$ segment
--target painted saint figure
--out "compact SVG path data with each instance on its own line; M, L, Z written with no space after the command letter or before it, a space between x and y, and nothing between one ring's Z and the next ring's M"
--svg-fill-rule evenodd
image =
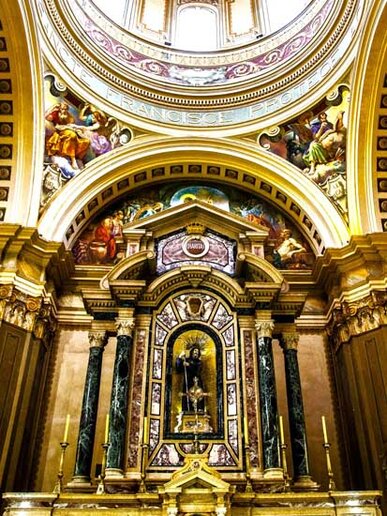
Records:
M89 147L90 141L82 132L83 128L75 124L74 119L69 110L69 106L65 101L52 107L46 114L45 119L50 125L51 135L46 143L46 148L48 156L57 156L69 158L73 169L79 169L77 159L82 160L85 156Z
M189 395L190 390L195 387L199 387L203 390L203 385L201 375L201 352L199 346L193 346L190 350L188 358L185 351L184 351L179 355L176 361L176 371L179 373L183 373L183 387L182 408L183 412L194 412L194 407ZM197 401L197 408L198 412L203 412L205 409L204 397Z

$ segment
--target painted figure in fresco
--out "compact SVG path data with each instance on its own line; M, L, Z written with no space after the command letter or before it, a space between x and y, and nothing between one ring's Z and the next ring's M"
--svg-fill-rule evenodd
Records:
M123 235L123 224L124 214L122 210L118 210L114 212L112 220L112 236L115 238L121 238Z
M308 175L314 176L317 165L323 165L335 160L342 161L345 151L346 129L343 123L343 118L344 112L340 111L338 114L334 125L327 121L326 117L326 113L322 113L318 116L321 123L320 127L314 136L314 140L310 144L309 148L303 157L305 163L309 168Z
M198 387L203 388L203 384L201 376L201 349L197 346L193 346L190 350L188 358L185 351L180 354L176 361L176 371L179 373L183 373L183 387L182 408L183 412L192 412L194 409L193 404L188 393L189 393L191 388ZM196 403L198 411L204 411L205 406L204 397Z
M116 255L116 244L115 239L112 233L113 225L111 217L107 217L101 221L101 223L95 228L94 239L90 245L90 250L92 255L98 263L109 261L114 259Z
M134 220L138 219L142 219L158 213L163 210L163 203L161 202L156 202L152 203L147 203L140 208L136 213L133 219Z
M291 236L292 234L289 229L284 229L281 234L282 241L274 252L273 254L274 262L273 262L276 267L283 268L287 268L288 264L294 261L295 255L301 253L306 252L305 248Z
M83 121L85 125L83 129L84 134L90 141L91 148L95 157L112 150L112 145L110 140L113 130L117 124L116 120L112 118L108 118L104 113L90 104L85 104L79 115L79 119Z
M46 143L46 148L48 156L56 156L69 158L73 169L80 169L76 159L83 160L88 150L90 143L89 139L84 134L81 126L77 126L74 122L74 118L69 111L69 106L66 102L62 102L51 107L45 115L46 121L50 124L49 129L52 133Z

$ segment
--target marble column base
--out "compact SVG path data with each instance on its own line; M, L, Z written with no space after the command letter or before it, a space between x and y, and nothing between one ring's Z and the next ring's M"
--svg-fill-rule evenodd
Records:
M264 471L263 478L267 480L283 480L284 478L283 468L269 468L265 470Z
M124 478L123 472L124 471L118 468L106 468L105 473L105 477L106 479L113 478Z
M308 475L303 475L305 476L300 476L294 479L294 483L292 485L292 489L295 491L317 491L320 487L320 485L312 479L312 477Z

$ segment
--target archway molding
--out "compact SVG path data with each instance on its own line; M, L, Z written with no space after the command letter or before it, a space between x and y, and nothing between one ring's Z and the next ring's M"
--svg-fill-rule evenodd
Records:
M326 247L340 247L349 240L347 225L337 210L316 184L305 176L294 166L272 154L257 148L256 144L249 141L221 140L196 138L180 139L146 137L138 139L130 148L122 148L94 161L62 188L52 199L47 206L39 224L39 231L47 240L64 241L69 248L78 234L100 210L120 197L136 188L167 181L186 180L225 183L244 188L269 200L288 215L309 238L314 247L320 252ZM189 164L194 164L196 169L190 168ZM215 168L220 172L213 175Z
M8 188L6 197L2 193L1 206L5 208L1 220L33 227L37 224L42 173L36 165L43 162L44 139L43 98L41 51L36 30L35 15L31 2L23 0L15 2L0 0L0 9L2 25L2 34L5 39L4 57L2 75L2 93L7 94L1 97L1 111L2 121L9 124L10 134L2 140L1 164L2 168L1 178L3 187ZM8 67L4 65L8 61Z
M378 192L378 177L384 177L387 167L385 158L384 165L380 165L378 157L386 157L386 151L378 153L377 137L385 132L385 127L380 125L380 117L387 107L382 104L382 91L386 89L385 76L387 68L387 34L385 29L387 25L387 8L384 0L375 0L371 4L369 13L359 47L360 51L355 62L348 126L347 152L348 196L349 221L351 234L356 235L364 234L382 230L382 215L379 210L378 201L384 191Z

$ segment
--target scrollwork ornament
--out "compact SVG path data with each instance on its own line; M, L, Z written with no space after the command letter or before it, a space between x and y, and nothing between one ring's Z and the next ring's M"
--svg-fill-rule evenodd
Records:
M12 286L8 285L1 285L0 288L0 299L4 299L9 298L12 292Z
M261 337L267 337L272 338L272 334L274 327L274 323L272 320L266 321L261 321L257 320L255 323L255 327L257 332L257 336L260 338Z
M134 318L130 318L124 319L117 318L116 320L117 336L121 336L125 335L128 336L132 336L132 333L135 326L135 322Z

